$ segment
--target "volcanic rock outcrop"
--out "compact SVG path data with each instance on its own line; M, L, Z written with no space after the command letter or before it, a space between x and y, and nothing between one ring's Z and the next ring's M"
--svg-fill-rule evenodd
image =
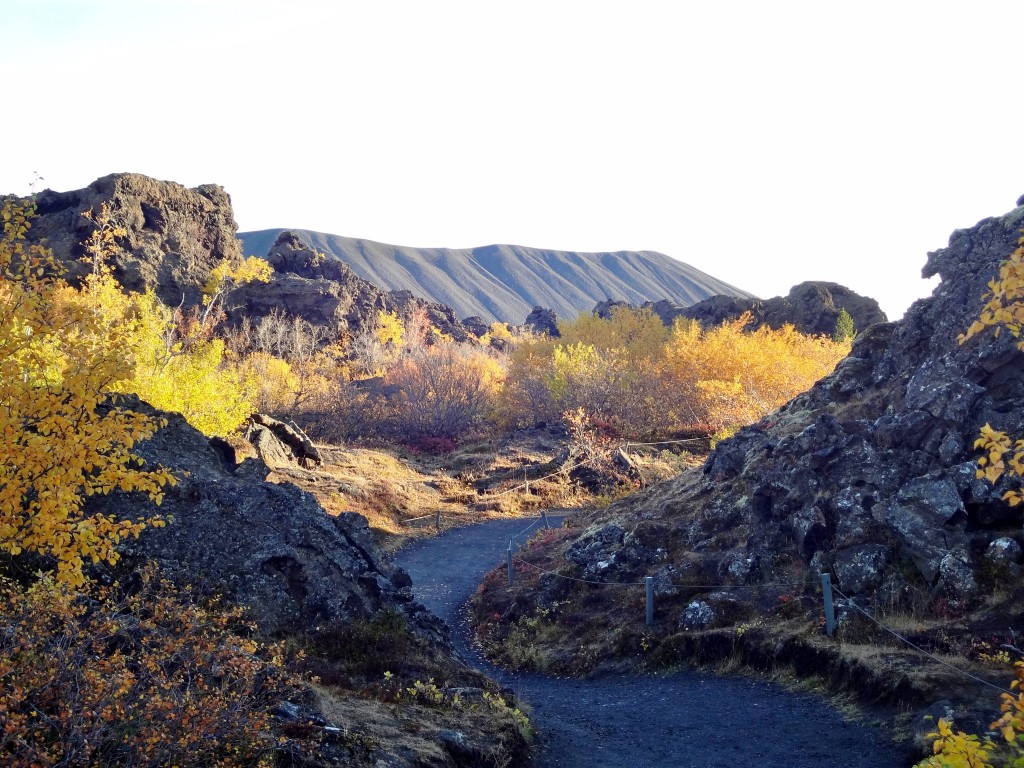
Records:
M124 173L105 176L84 189L67 192L42 191L37 198L37 215L28 234L29 241L45 244L68 269L67 277L75 282L92 267L81 259L85 255L82 243L96 228L86 213L96 214L105 203L114 224L125 231L115 240L119 250L110 263L117 281L133 292L151 288L167 306L195 306L201 302L203 286L216 265L239 262L243 255L229 195L221 187L210 184L190 189L174 182L160 181L138 174ZM266 257L275 270L269 283L253 283L233 292L225 303L229 320L238 321L245 316L255 320L279 308L319 326L327 326L331 340L341 332L356 332L375 321L378 311L392 311L404 315L423 309L435 327L458 341L470 336L449 307L419 299L407 291L387 292L357 276L347 265L333 258L326 258L289 232L283 232Z
M962 344L957 339L978 315L987 283L1017 244L1024 218L1024 207L953 233L947 247L930 254L922 274L943 278L931 297L916 302L897 323L857 321L862 329L848 358L827 378L779 410L717 446L699 475L687 474L610 507L610 521L586 530L567 555L581 570L613 581L655 571L665 595L681 584L759 584L791 581L795 562L814 572L830 571L842 592L886 607L941 598L967 606L990 586L994 573L1019 574L1022 514L1000 498L1013 482L1005 477L994 487L976 477L975 437L986 422L1015 436L1024 436L1024 357L1008 334L983 333ZM658 526L660 552L638 549L642 529ZM829 331L828 321L810 331Z
M149 529L122 549L128 556L155 560L166 572L248 607L264 632L292 631L371 617L382 609L392 609L406 616L410 628L447 648L447 629L412 598L410 577L401 569L391 567L373 544L366 519L352 512L330 517L312 496L291 485L263 482L269 470L261 460L250 458L237 465L225 442L206 438L176 414L159 413L168 424L135 450L150 466L159 465L173 471L179 482L166 488L163 503L157 507L140 494L93 497L86 506L89 512L115 513L120 517L144 517L156 514L174 517L166 527ZM128 408L146 413L156 413L147 405L133 398Z
M876 323L888 321L875 299L862 296L844 286L832 282L808 281L794 286L787 295L764 300L722 295L714 296L684 308L668 300L647 304L669 327L677 317L687 317L698 321L706 327L737 319L748 311L752 316L751 330L766 325L776 330L789 323L799 331L806 334L831 336L835 331L837 321L843 308L850 314L858 331L864 330Z
M139 174L121 173L100 178L84 189L66 192L42 191L37 197L37 215L27 235L30 242L43 242L68 269L68 278L73 280L84 276L91 267L81 260L84 253L82 243L96 227L84 214L99 212L101 204L106 204L115 223L127 231L118 241L121 250L111 265L118 280L129 290L138 291L153 288L164 303L176 307L184 300L187 305L199 303L201 289L212 269L222 262L234 262L241 258L242 252L228 194L220 186L209 184L190 189L174 182L158 181Z
M387 292L361 278L341 261L325 257L289 231L284 231L265 256L276 272L269 283L254 282L241 287L233 295L235 316L263 317L277 306L314 324L328 327L334 336L340 331L356 332L375 321L378 312L394 312L404 317L416 311L424 311L432 325L457 341L467 341L472 334L457 318L450 307L420 299L407 291Z

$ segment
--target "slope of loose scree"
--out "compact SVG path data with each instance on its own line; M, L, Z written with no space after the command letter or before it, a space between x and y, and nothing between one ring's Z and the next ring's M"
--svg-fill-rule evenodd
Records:
M507 663L576 672L617 664L657 666L695 659L770 667L787 664L802 676L817 675L878 701L918 708L940 699L997 702L996 692L960 671L1002 686L1009 682L1010 667L987 661L1021 629L1021 512L1000 499L1008 480L993 487L976 478L974 439L987 421L1013 435L1024 434L1024 357L1006 336L981 335L962 345L957 340L980 311L987 283L1015 247L1024 218L1024 207L953 234L947 247L930 254L923 273L943 278L931 297L915 303L901 322L876 324L860 333L848 358L830 376L768 417L719 445L702 467L576 521L572 530L543 536L521 555L513 589L499 570L486 579L474 611L480 637L495 657ZM819 573L831 573L840 618L836 638L825 638ZM644 577L654 577L655 625L644 626ZM876 619L934 656L923 656L880 626ZM593 582L637 585L629 588L605 587Z

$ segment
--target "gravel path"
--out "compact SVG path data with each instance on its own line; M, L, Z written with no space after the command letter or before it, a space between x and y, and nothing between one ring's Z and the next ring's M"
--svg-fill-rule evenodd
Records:
M542 741L533 763L537 768L722 768L746 765L794 768L893 768L910 764L907 758L876 729L846 721L818 696L788 692L772 684L740 677L723 677L694 672L654 675L605 676L580 680L511 673L489 664L469 643L469 625L463 607L486 573L504 560L509 538L526 527L523 520L501 520L450 530L435 538L415 542L397 553L395 560L412 575L416 597L452 627L453 641L462 658L508 687L529 704Z

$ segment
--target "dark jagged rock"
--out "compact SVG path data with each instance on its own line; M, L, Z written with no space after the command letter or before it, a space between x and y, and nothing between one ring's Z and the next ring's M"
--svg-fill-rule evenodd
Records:
M473 316L462 319L462 323L468 331L478 338L482 337L490 331L490 327L480 316Z
M686 474L611 506L608 522L586 531L565 555L586 574L615 570L620 580L644 575L643 556L633 552L623 558L630 533L655 521L666 528L662 545L677 554L671 563L677 572L713 575L735 585L783 581L792 562L835 573L837 585L846 593L888 605L943 597L968 603L980 595L988 563L1005 562L1017 567L1020 554L1022 514L1000 498L1012 483L1006 477L993 487L975 477L977 454L972 445L986 422L1015 436L1024 436L1024 357L1008 334L983 333L961 345L957 339L978 315L987 284L1016 245L1024 218L1024 207L953 234L947 247L930 254L923 274L943 277L931 297L915 303L899 323L858 323L862 329L848 358L812 389L717 447L699 474ZM819 286L804 287L789 296L819 296ZM808 330L828 331L831 318ZM833 307L844 306L832 291ZM846 307L856 319L859 307Z
M841 310L845 309L852 317L857 330L862 331L874 324L886 322L887 318L874 299L862 296L839 284L827 282L809 281L793 287L787 296L768 299L748 299L719 295L686 307L673 308L669 303L660 302L651 308L669 325L678 316L694 319L707 327L738 319L745 311L753 315L752 329L764 325L777 329L789 323L802 333L832 336Z
M67 192L43 191L37 198L38 215L29 231L30 242L43 242L68 269L69 280L79 280L92 267L83 260L83 242L96 227L85 215L107 205L113 221L127 232L116 240L121 250L111 261L115 277L130 291L152 290L168 306L200 304L202 287L218 264L239 262L243 255L229 196L219 185L203 185L191 190L175 182L160 181L138 174L123 173L101 178L85 189ZM472 337L449 307L417 298L407 291L387 292L357 276L345 263L318 252L290 231L283 231L266 256L275 270L269 283L252 283L231 293L225 305L230 321L239 322L244 315L255 320L281 308L329 331L330 340L344 332L357 333L382 310L406 316L422 309L436 328L459 342Z
M554 338L560 337L560 333L557 327L557 319L555 311L536 306L526 318L523 325L529 331L540 334L546 334Z
M606 320L611 319L614 310L621 308L631 308L630 304L624 301L614 300L608 300L597 303L593 309L593 314L596 316Z
M276 270L270 283L253 282L238 289L233 295L232 316L262 317L277 307L314 324L329 327L332 338L343 332L356 333L376 321L378 312L394 312L404 317L423 310L433 326L457 341L468 341L472 335L456 318L451 308L415 297L408 291L387 292L359 277L344 262L325 257L288 230L283 231L265 258Z
M122 517L142 517L157 514L174 517L166 528L150 528L123 549L126 555L154 560L167 572L250 608L262 631L272 633L367 619L383 609L394 609L407 617L410 628L447 648L447 630L413 598L407 573L391 567L374 545L365 518L353 513L330 517L312 496L291 485L263 482L269 470L257 459L248 459L240 465L225 462L224 454L176 414L163 414L168 424L136 449L149 465L162 465L178 476L178 484L166 489L162 505L157 507L140 494L93 497L87 506L89 512L110 512ZM155 414L150 407L133 399L129 409Z
M68 268L68 279L75 280L85 275L90 267L80 260L84 254L82 243L96 228L83 212L99 213L101 204L106 203L114 223L124 227L128 233L117 241L123 250L112 262L115 275L126 288L135 291L153 288L164 303L175 307L184 299L186 304L197 304L200 299L200 290L214 267L223 262L235 262L243 256L229 196L221 187L209 184L190 189L173 182L160 181L138 174L122 173L102 177L84 189L67 192L42 191L37 198L37 216L28 234L29 241L44 243Z
M305 432L293 423L286 423L263 414L256 413L252 415L246 428L245 436L256 449L261 460L271 469L296 464L305 468L323 465L323 459L319 451Z

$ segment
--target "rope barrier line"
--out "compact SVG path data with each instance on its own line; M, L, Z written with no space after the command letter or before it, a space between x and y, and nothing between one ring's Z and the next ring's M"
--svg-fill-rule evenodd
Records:
M567 576L551 571L544 570L524 560L514 557L513 561L524 565L542 574L552 575L562 579L579 583L583 583L604 586L632 587L639 586L644 586L646 582L602 582L594 580L590 580Z
M882 629L915 650L939 664L948 668L970 679L1001 692L1015 696L1014 692L976 676L938 657L922 648L883 623L858 605L849 597L833 586L832 590L845 599L854 608Z
M534 483L542 481L558 475L567 473L583 465L586 461L579 461L574 464L569 466L564 466L554 472L544 476L518 484L499 493L493 494L496 497L500 497L527 487L530 482Z
M539 517L524 529L515 535L510 537L511 540L521 537L533 528L540 524L542 518Z
M717 589L725 590L734 589L785 588L795 589L804 585L797 585L777 583L769 583L746 585L717 585L685 584L669 582L670 586L683 589L698 589L702 590ZM569 576L553 571L546 570L515 556L514 561L522 564L542 574L551 575L570 581L605 586L645 586L646 582L607 582L584 579Z
M680 439L667 441L647 442L640 442L630 441L622 444L623 449L632 446L645 446L649 447L661 445L666 445L692 443L699 443L704 441L704 438L690 438L686 439Z
M430 518L435 518L437 513L432 513L434 514L430 514L418 517L405 519L400 522L404 523L408 523Z

